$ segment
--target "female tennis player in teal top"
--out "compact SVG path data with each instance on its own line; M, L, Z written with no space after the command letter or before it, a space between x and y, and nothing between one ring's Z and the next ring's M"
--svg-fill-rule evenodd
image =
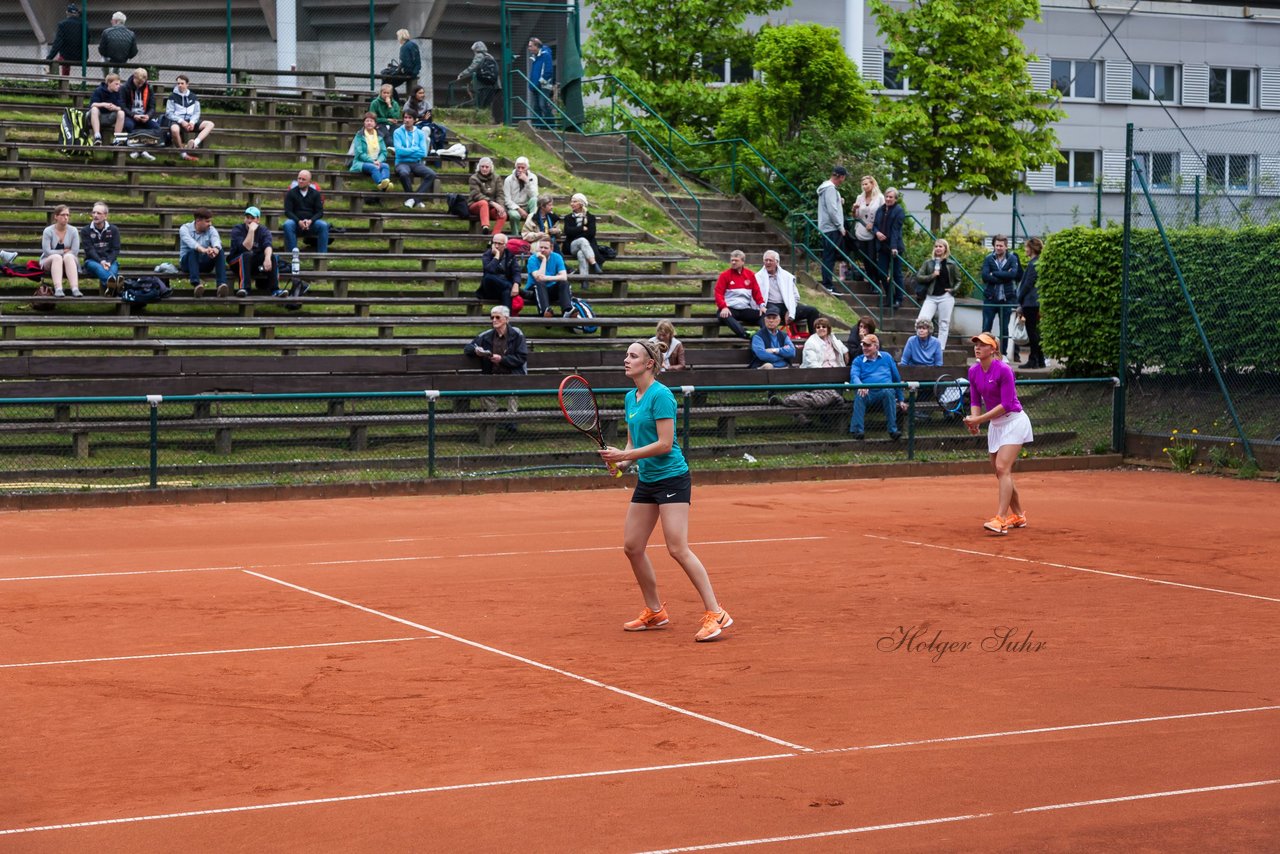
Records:
M599 451L602 458L622 470L635 461L640 476L625 520L624 549L642 593L646 606L637 618L623 625L625 631L642 631L667 627L670 618L659 594L655 570L646 553L647 542L660 517L668 553L680 564L703 600L705 612L694 641L703 642L718 638L734 621L718 604L706 569L688 545L688 526L691 497L691 480L688 466L675 439L675 420L678 409L673 393L655 379L663 361L657 343L636 341L629 346L624 361L624 371L637 388L626 395L625 409L629 439L624 450L611 446Z

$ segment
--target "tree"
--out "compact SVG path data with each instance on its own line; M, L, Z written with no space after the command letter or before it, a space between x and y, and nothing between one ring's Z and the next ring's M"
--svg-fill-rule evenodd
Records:
M614 74L656 112L671 123L698 128L702 137L709 134L717 124L724 91L705 84L722 78L724 58L749 58L753 36L740 29L749 15L765 14L789 4L790 0L593 0L591 18L592 35L584 49L589 74Z
M883 0L869 0L893 63L907 80L908 94L881 102L881 113L887 153L897 165L895 179L927 189L932 231L940 230L942 215L950 210L943 197L947 193L963 193L993 199L1023 185L1023 172L1059 161L1057 138L1051 124L1066 115L1054 106L1050 94L1035 91L1027 69L1028 56L1018 34L1026 20L1039 20L1039 0L914 0L904 9L896 9Z
M792 24L765 28L758 32L753 59L755 69L763 73L763 81L754 80L735 87L727 94L721 128L721 136L741 136L761 143L766 140L781 143L795 140L807 124L816 122L836 126L844 124L867 124L872 113L872 101L854 63L845 55L838 30L814 24Z

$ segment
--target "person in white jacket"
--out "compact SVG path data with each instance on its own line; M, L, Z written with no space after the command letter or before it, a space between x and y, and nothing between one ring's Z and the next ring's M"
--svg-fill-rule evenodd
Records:
M820 316L815 322L815 333L808 338L804 344L801 368L847 367L848 348L833 334L830 319Z
M503 188L509 221L514 222L517 235L523 222L536 210L539 196L538 181L537 176L530 171L529 160L522 156L516 159L513 172L505 178Z
M174 146L182 152L182 159L195 160L199 156L193 151L204 142L214 128L214 123L209 120L202 120L199 100L189 87L189 78L185 73L176 76L176 84L167 102L165 116L167 124ZM189 137L184 146L183 137L184 131Z
M763 266L756 272L756 280L765 302L765 310L774 309L780 313L784 327L792 321L805 323L810 334L814 334L816 321L820 314L817 308L800 303L795 277L780 266L780 256L775 250L767 250L763 256Z

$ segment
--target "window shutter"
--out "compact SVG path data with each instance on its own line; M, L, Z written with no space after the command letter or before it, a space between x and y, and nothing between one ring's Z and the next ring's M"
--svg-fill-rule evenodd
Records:
M1035 191L1052 191L1055 187L1055 165L1049 164L1035 170L1028 170L1026 174L1026 183L1029 189Z
M1184 151L1179 154L1179 170L1182 180L1181 192L1191 194L1195 192L1196 177L1200 178L1201 192L1206 188L1204 178L1206 171L1203 155L1195 151Z
M1102 181L1104 190L1123 190L1125 179L1125 169L1126 159L1123 151L1106 150L1102 151ZM1151 177L1147 176L1148 183Z
M1280 155L1259 155L1258 160L1258 192L1263 195L1280 196Z
M863 49L863 60L862 75L864 79L879 84L883 84L884 51L880 48L876 47Z
M1126 61L1107 59L1105 63L1105 101L1115 103L1132 101L1132 64Z
M1274 67L1262 67L1260 71L1260 82L1259 105L1261 109L1280 110L1280 68Z
M1049 92L1051 81L1051 66L1049 60L1033 60L1027 62L1027 69L1035 90L1041 92Z
M1183 81L1182 102L1183 106L1204 106L1208 104L1209 79L1209 66L1188 64L1183 66Z

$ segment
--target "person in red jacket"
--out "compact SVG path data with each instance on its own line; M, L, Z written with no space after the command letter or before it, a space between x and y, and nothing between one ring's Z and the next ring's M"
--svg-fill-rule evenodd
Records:
M742 324L747 323L763 328L765 307L763 297L753 271L745 267L745 254L738 249L730 253L730 267L721 273L716 283L714 294L721 324L729 327L736 336L745 340L751 337Z

